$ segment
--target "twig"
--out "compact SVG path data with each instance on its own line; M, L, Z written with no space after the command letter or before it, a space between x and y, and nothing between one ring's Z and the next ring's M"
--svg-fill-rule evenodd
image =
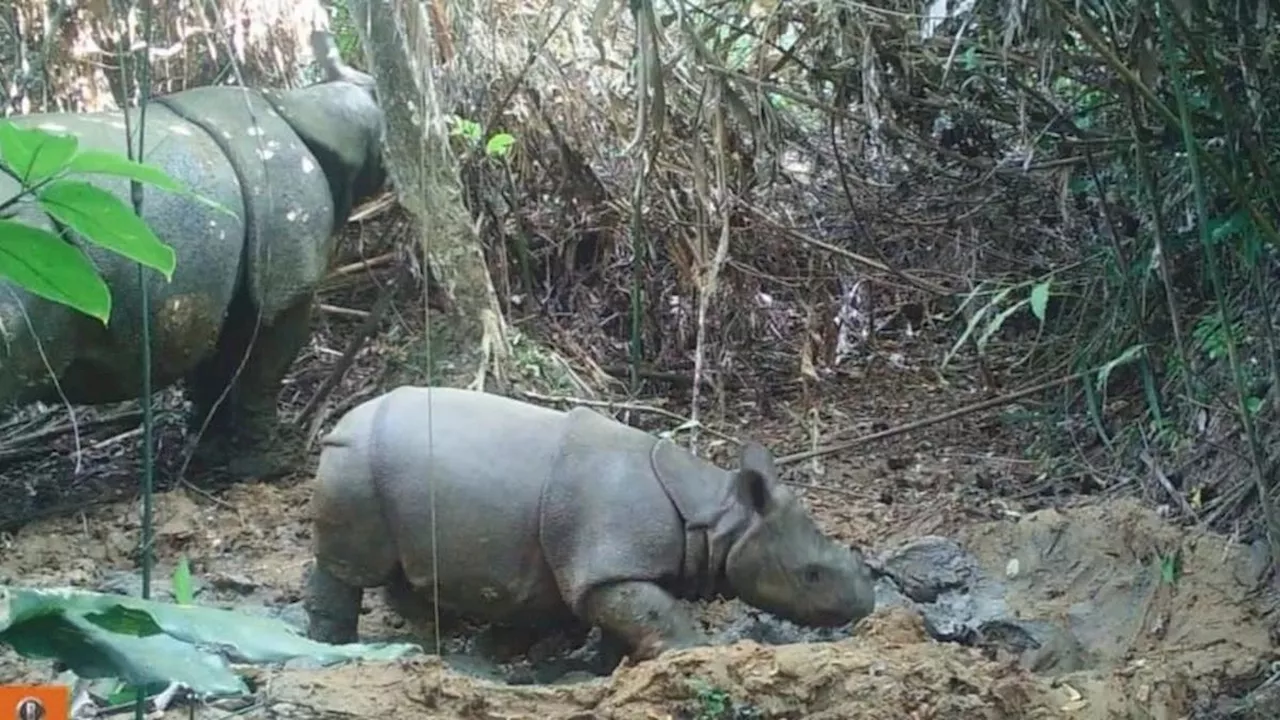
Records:
M71 422L61 423L9 438L0 447L0 462L7 462L39 453L46 449L39 443L75 430ZM86 431L92 428L116 424L125 421L141 419L141 410L134 409L122 411L84 422L79 430Z
M692 393L690 402L692 431L689 444L691 452L697 454L697 434L700 427L699 404L706 350L706 325L711 302L718 289L719 276L728 256L730 233L730 215L726 207L719 207L721 226L716 250L709 263L705 253L706 223L698 223L697 233L699 241L698 264L698 306ZM721 102L712 102L716 110L712 116L716 147L715 175L717 183L716 196L723 198L728 195L725 164L726 150L724 107ZM703 201L700 205L707 208L716 206L707 187L704 164L705 158L701 145L695 143L695 188ZM717 96L726 90L719 81L716 85Z
M333 369L300 412L294 423L299 428L306 427L311 416L337 385L353 363L356 355L364 345L368 338L377 328L390 305L394 295L394 289L409 276L408 266L404 266L392 280L382 286L375 304L349 341L347 346Z
M749 203L739 202L740 206L756 215L782 233L800 242L805 243L842 257L869 268L896 275L917 288L938 296L948 296L953 294L952 290L911 274L893 268L877 260L853 252L795 230L780 223L763 210Z
M140 426L135 428L113 436L94 444L89 447L90 450L98 450L131 437L135 437L144 431L144 427Z
M326 279L331 279L356 273L361 271L375 268L393 262L398 254L394 250L372 258L351 263L337 268L330 273Z
M321 303L317 306L322 312L349 317L363 318L367 318L371 315L369 311L355 309L327 304Z
M396 204L396 197L394 191L386 191L381 196L362 205L349 217L348 223L363 221L387 211Z
M676 371L666 371L641 367L636 370L637 377L644 379L670 383L682 387L691 387L694 383L691 375ZM632 370L626 365L608 365L601 368L608 375L619 378L628 378ZM709 378L702 377L701 384L711 388L712 384Z
M938 415L909 423L883 431L859 437L852 440L782 457L776 461L779 465L802 461L811 458L841 452L874 441L902 434L1009 403L1015 400L1066 384L1084 376L1086 372L1080 372L1062 377L1018 391L969 405Z
M1139 458L1147 467L1152 476L1159 482L1166 492L1179 506L1183 512L1197 524L1202 522L1183 494L1175 489L1164 470L1148 448L1140 453Z

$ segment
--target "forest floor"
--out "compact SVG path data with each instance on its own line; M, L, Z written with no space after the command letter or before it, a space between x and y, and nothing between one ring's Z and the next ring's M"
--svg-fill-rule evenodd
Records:
M247 717L551 718L1155 718L1280 717L1280 703L1264 686L1231 716L1226 709L1272 674L1275 594L1258 588L1251 546L1167 522L1140 494L1048 485L1026 451L1031 437L998 410L956 419L789 466L786 474L828 533L875 556L924 535L954 538L994 576L1005 577L1016 559L1028 580L1012 603L1027 615L1057 622L1092 607L1098 632L1041 667L1010 655L932 639L917 613L886 605L862 622L853 637L835 642L769 646L748 641L669 653L654 661L620 666L611 676L564 685L508 685L457 672L429 654L387 663L356 663L323 669L246 668L262 689ZM8 508L0 513L0 583L103 588L134 572L139 529L137 416L108 408L85 413L80 421L80 446L86 450L77 470L65 409L52 408L10 425L0 451L0 486ZM164 577L184 555L202 583L235 587L264 605L297 605L310 556L307 512L317 448L292 476L268 483L176 485L168 480L181 463L179 396L170 390L161 404L160 491L156 506L158 575ZM846 439L943 413L982 398L976 387L941 382L934 368L953 338L920 336L905 345L878 347L856 365L810 388L822 401L816 409L806 404L798 383L782 382L764 409L754 399L730 402L732 417L703 419L709 426L736 437L749 432L781 455L800 452L837 434ZM375 338L334 394L321 426L389 382L385 367L422 309L409 299L395 311L396 325ZM359 318L324 311L281 399L286 420L293 418L334 364ZM370 592L360 630L365 641L398 635L403 624ZM0 649L0 682L48 681L51 663L28 661ZM1160 558L1181 558L1177 582L1141 582L1160 573ZM372 292L345 291L341 303L352 308L372 306ZM201 708L199 716L226 716L226 708Z

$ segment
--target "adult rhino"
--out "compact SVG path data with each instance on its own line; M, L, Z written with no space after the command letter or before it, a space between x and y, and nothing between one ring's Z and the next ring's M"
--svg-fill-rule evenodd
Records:
M220 211L181 195L147 188L142 218L177 254L171 283L150 270L153 384L158 389L182 380L194 410L188 421L196 431L210 418L197 453L202 461L226 466L233 475L262 477L285 468L287 454L277 448L276 402L283 377L308 338L313 296L327 268L336 237L355 205L383 189L387 177L382 158L384 115L375 100L373 78L342 64L326 32L312 37L326 80L307 87L283 91L227 86L201 87L151 99L147 106L144 161L158 166L198 194L223 206ZM15 284L0 281L0 404L22 405L33 401L102 404L140 396L141 320L136 264L84 241L80 243L111 289L113 306L108 325L30 293ZM123 112L36 114L11 119L19 125L75 134L81 147L126 152ZM15 217L55 233L59 227L34 204L23 203ZM126 180L102 175L86 177L130 203L130 186ZM21 188L12 177L0 172L0 202L17 194ZM137 133L139 111L129 108L131 130Z

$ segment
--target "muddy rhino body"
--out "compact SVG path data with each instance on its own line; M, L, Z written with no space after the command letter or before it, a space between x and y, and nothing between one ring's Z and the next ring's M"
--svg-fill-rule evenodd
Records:
M548 629L568 622L597 626L637 658L652 657L665 649L702 643L704 638L676 598L739 597L754 606L805 625L838 625L855 621L874 610L874 584L860 554L823 536L795 496L779 482L771 456L756 443L745 446L739 470L723 470L676 445L582 407L564 413L481 391L404 386L349 410L323 442L312 502L314 560L306 600L312 638L333 643L354 642L363 589L407 583L425 603L436 592L445 617L467 618L500 626Z
M327 81L298 89L279 91L226 86L201 87L151 99L147 107L144 161L156 165L197 194L222 206L215 209L187 196L144 186L143 218L162 241L174 248L177 263L170 283L150 269L152 379L158 389L183 379L194 406L193 429L200 427L227 386L232 388L211 421L203 449L226 448L233 438L240 448L234 453L208 455L209 460L238 459L241 471L256 475L268 469L280 382L308 337L313 294L326 273L335 238L354 206L384 187L386 176L382 158L383 114L375 100L371 78L338 64L327 64ZM111 289L113 305L108 325L28 292L16 284L0 281L0 405L17 406L35 401L97 404L137 398L141 389L141 300L135 263L81 239L80 243ZM20 126L77 135L80 147L126 153L124 112L34 114L8 119ZM17 205L16 220L57 233L57 226L36 204ZM129 181L109 175L83 176L131 205ZM16 195L21 187L12 177L0 173L0 201ZM130 107L130 130L138 133L140 111ZM322 33L316 39L319 50L332 40Z

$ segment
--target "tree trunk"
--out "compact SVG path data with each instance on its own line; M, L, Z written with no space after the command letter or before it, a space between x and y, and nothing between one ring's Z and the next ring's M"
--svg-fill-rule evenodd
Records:
M450 149L447 127L430 59L438 56L438 43L422 4L400 0L351 0L348 8L365 51L387 121L387 164L401 202L416 219L424 258L453 304L450 317L437 319L448 324L449 347L431 348L434 355L445 353L475 370L472 387L482 387L490 371L500 386L506 384L503 371L508 355L505 323L479 241L466 213L456 159Z

